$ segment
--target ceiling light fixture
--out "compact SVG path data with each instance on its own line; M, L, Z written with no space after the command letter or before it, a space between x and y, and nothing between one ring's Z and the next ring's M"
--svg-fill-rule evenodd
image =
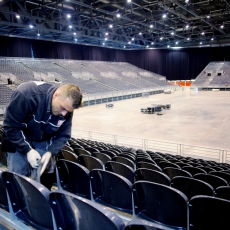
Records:
M142 35L141 31L140 33L139 31L139 35Z
M16 18L19 19L20 17L20 15L16 14Z
M69 14L67 14L67 18L71 18L71 15Z
M174 32L171 32L171 35L174 35Z
M162 18L166 18L167 16L168 15L164 14L163 13Z
M153 28L153 25L151 23L150 28Z
M111 24L110 23L109 28L113 28L113 25Z
M70 30L72 27L72 25L69 25Z
M119 12L116 16L118 18L122 17L121 16Z
M76 32L74 32L73 35L76 36Z
M132 38L132 42L133 41L136 39Z
M32 28L33 28L33 25L30 24L29 27Z

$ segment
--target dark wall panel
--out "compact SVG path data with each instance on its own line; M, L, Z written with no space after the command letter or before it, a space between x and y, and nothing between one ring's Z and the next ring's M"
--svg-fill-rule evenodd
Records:
M0 56L7 57L28 57L41 58L62 59L85 60L105 61L116 62L128 62L140 68L163 75L169 80L186 80L195 79L210 61L230 61L230 47L218 47L196 48L190 48L177 50L167 49L127 50L120 50L101 47L87 46L81 45L47 41L0 36Z

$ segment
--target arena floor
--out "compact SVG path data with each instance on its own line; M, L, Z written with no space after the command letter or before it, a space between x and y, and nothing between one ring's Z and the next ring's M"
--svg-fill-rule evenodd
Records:
M115 102L113 108L107 109L105 104L85 107L75 111L74 115L72 136L76 137L75 130L82 130L105 133L121 136L136 137L134 138L148 139L185 144L221 149L226 150L230 150L230 91L195 91L185 87L183 91L177 91L172 94L159 94L150 96L147 98L138 98ZM140 112L140 108L149 106L152 104L171 104L171 109L165 111L164 115L148 114L144 114Z

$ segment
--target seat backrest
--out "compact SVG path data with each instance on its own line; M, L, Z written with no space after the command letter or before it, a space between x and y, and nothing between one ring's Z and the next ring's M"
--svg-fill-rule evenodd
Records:
M112 158L109 156L103 153L99 152L93 152L92 155L93 156L101 160L103 163L104 164L109 161L111 161Z
M216 171L212 168L207 166L204 166L200 167L197 168L203 169L206 173L208 173L212 171Z
M58 192L51 192L49 199L51 207L53 212L56 225L56 229L76 230L80 229L93 230L99 230L106 229L117 230L121 230L125 227L123 220L119 217L113 212L109 210L104 208L92 201L73 195L69 193L57 191Z
M89 170L80 164L65 160L61 160L57 161L57 173L58 189L62 189L72 193L79 196L89 199L91 199L90 190L90 185Z
M61 151L64 158L65 159L73 162L78 163L78 156L74 153L70 151L66 150L64 150L62 149Z
M229 186L230 180L230 173L228 173L220 171L213 171L209 172L210 175L214 175L222 178L226 180Z
M123 154L125 153L121 153L116 156L118 156L126 158L130 160L135 163L135 157L132 155L127 153Z
M164 168L163 172L167 175L168 175L170 179L173 179L174 177L181 176L188 177L192 177L192 175L188 172L182 169L175 168L169 167L165 167L167 168Z
M97 158L92 156L84 155L80 155L78 158L78 163L85 167L90 171L94 169L103 169L103 162Z
M105 170L108 171L115 173L117 173L117 174L122 176L126 178L133 184L134 182L134 169L133 169L127 165L117 162L113 161L108 161L105 165Z
M8 211L9 211L9 208L7 198L6 189L4 184L2 180L2 172L3 172L0 168L0 208L5 210Z
M153 182L169 186L171 181L169 177L163 173L158 171L153 170L149 169L142 168L135 170L135 180L137 181L141 180Z
M91 156L91 153L88 151L84 149L79 148L75 148L74 151L78 156L83 155L87 155Z
M171 181L171 187L175 188L179 190L185 194L188 198L189 199L196 195L201 195L214 196L214 190L212 186L205 182L197 179L187 177L179 176L178 177L174 177Z
M114 153L117 151L113 150L115 151L111 150L104 150L100 151L100 152L105 154L111 157L112 158L116 156L117 156L118 153Z
M206 174L205 170L203 170L200 168L195 167L191 166L184 166L186 167L182 167L182 169L190 173L190 175L191 173L193 177L195 174L201 173L205 173Z
M202 229L207 230L226 229L230 229L229 212L230 214L230 201L214 197L206 196L194 196L189 202L189 226L190 230L195 230Z
M114 161L122 163L127 165L133 168L134 169L135 169L135 165L134 162L128 159L123 157L116 156L112 158L112 161Z
M97 169L90 171L90 176L92 188L93 197L95 201L106 205L111 207L125 212L132 213L132 185L130 181L124 177L112 172L105 171Z
M143 157L137 157L136 160L136 162L144 162L149 163L156 164L151 158Z
M185 229L187 226L187 205L188 199L183 193L176 189L163 185L151 182L143 181L137 181L133 186L134 207L135 216L138 217L160 223L167 226L172 227Z
M176 228L171 228L166 226L148 221L140 219L134 219L130 221L126 224L126 225L124 229L125 230L173 230Z
M157 171L162 172L162 169L158 166L152 163L151 163L140 161L141 162L137 162L137 168L144 168L151 169Z
M180 167L179 166L175 164L170 162L169 162L162 161L158 162L158 165L163 169L167 167L175 168L179 168L180 170Z
M9 195L9 198L12 205L12 209L15 216L24 222L36 229L43 230L53 229L53 226L51 210L48 200L50 192L46 187L35 181L27 177L8 171L4 171L2 174L2 179L5 186Z
M197 174L193 177L196 179L198 179L206 182L210 184L214 189L214 190L218 187L222 186L226 186L228 185L227 181L222 178L219 177L214 175L209 174L205 174L199 173L201 174Z
M215 191L215 197L216 197L228 200L230 201L230 186L222 186L218 187Z

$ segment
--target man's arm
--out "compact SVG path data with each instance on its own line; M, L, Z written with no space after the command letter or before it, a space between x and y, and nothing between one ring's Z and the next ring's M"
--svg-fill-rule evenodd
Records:
M66 120L65 121L54 136L50 139L50 141L48 149L52 154L53 155L57 155L62 148L63 148L66 143L71 137L72 118L73 114L71 112L70 117L70 118Z
M27 99L21 92L17 91L15 91L12 95L10 103L6 111L3 125L4 129L4 131L8 139L20 153L25 154L30 151L31 147L23 131L26 127L27 126L26 122L28 117L31 112L31 106Z

